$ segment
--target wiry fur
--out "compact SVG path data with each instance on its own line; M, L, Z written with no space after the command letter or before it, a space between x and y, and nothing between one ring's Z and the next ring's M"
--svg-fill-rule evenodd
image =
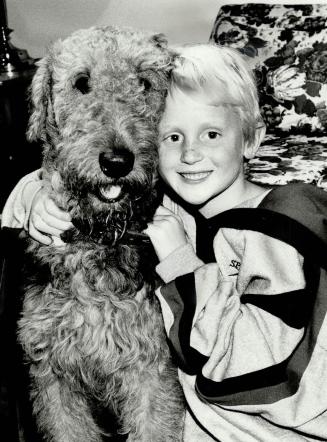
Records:
M102 430L93 417L101 407L117 415L119 432L129 434L128 441L163 442L180 440L183 411L183 403L175 369L171 363L159 309L154 293L153 259L150 246L138 235L152 216L158 202L155 189L157 158L157 126L163 107L173 57L161 36L107 27L78 31L64 41L58 41L40 63L32 85L33 111L30 120L29 137L44 141L43 181L45 186L59 207L70 212L75 228L66 235L64 247L44 246L31 240L29 247L31 258L29 273L33 278L26 292L22 316L19 322L19 337L29 362L32 382L31 393L38 425L48 442L97 442L102 440ZM108 178L99 167L99 154L116 146L122 146L135 154L134 168L123 178ZM105 198L101 190L110 190L111 185L120 186L121 194L117 201ZM86 91L80 92L76 82L81 75L89 77Z

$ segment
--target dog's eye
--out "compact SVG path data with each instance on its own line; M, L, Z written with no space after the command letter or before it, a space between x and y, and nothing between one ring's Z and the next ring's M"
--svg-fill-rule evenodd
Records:
M143 86L144 91L149 91L152 87L152 85L149 79L142 77L139 79L141 86Z
M89 93L90 89L89 79L90 79L88 74L84 73L82 73L76 76L74 83L74 88L81 92L82 94L86 94Z

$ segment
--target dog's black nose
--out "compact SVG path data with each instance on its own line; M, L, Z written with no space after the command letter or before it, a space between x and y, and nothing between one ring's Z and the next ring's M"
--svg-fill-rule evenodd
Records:
M103 173L107 176L113 178L118 178L126 176L133 168L134 162L134 154L130 151L126 149L114 149L113 150L100 153L99 157L99 161L100 167Z

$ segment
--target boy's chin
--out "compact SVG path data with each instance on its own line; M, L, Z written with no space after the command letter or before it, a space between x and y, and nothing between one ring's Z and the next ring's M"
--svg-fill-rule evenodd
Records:
M189 204L197 206L201 206L206 204L210 199L204 198L185 198L185 201Z
M206 195L205 196L190 194L181 194L180 197L181 198L188 204L194 206L204 206L207 202L211 200L211 198Z
M162 190L166 194L173 200L181 205L200 206L205 205L207 201L211 199L210 197L208 200L208 196L201 195L197 195L191 192L186 192L179 190L181 189L176 189L169 185L167 182L161 181Z

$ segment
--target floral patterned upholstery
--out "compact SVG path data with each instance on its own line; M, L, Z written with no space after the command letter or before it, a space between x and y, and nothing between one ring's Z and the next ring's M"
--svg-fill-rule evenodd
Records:
M257 159L251 162L249 168L249 175L255 181L272 184L284 184L291 181L301 181L313 183L327 189L327 170L326 166L327 148L327 4L297 5L265 4L254 4L248 3L241 5L226 5L221 7L215 22L210 39L219 44L235 47L247 55L256 75L259 93L261 111L267 126L267 135Z

